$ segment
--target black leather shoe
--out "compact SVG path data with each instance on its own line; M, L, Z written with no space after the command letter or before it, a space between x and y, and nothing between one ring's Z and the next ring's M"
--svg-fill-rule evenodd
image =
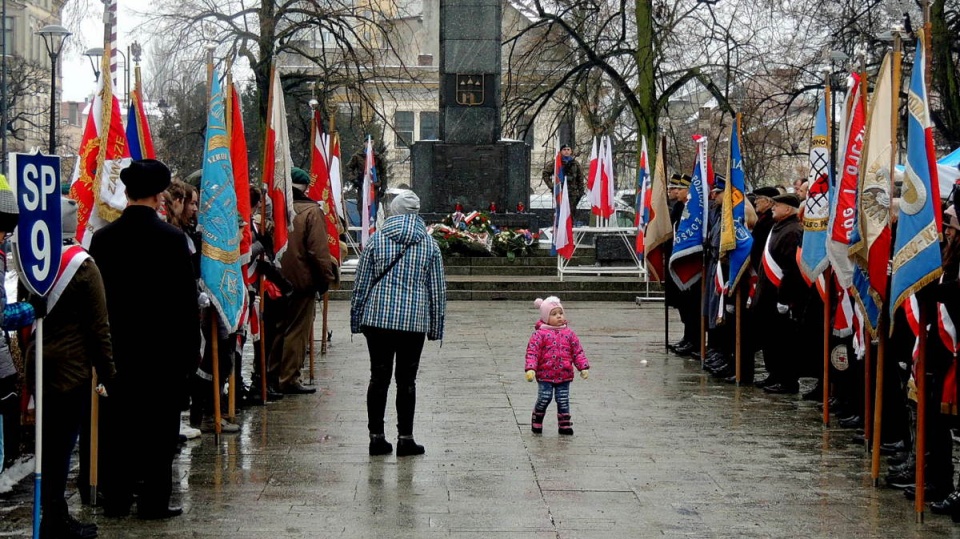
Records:
M749 385L753 384L753 378L741 375L741 385ZM723 379L724 383L734 384L737 382L735 373Z
M755 387L762 388L775 383L775 381L770 375L766 376L768 377L755 379L754 383Z
M888 487L898 489L904 489L916 484L916 479L913 471L909 471L898 474L888 475L885 480Z
M393 446L381 436L371 439L369 446L369 455L374 456L378 456L390 454L393 450Z
M842 428L858 428L863 426L863 420L861 416L857 415L853 415L848 417L842 418L838 421L838 425Z
M732 376L735 378L735 367L731 365L725 365L724 367L716 371L711 372L712 377L724 380Z
M863 433L855 433L851 438L851 443L859 445L863 445L865 442L865 438Z
M688 342L684 342L679 344L673 348L673 352L678 355L682 356L690 354L694 348L693 344Z
M881 443L880 448L881 454L887 455L891 455L897 452L906 450L905 442L901 440L896 442L890 443Z
M297 383L296 384L292 384L281 389L281 393L291 395L304 394L313 394L317 392L317 389L314 387L306 387L301 384Z
M110 518L122 518L130 515L131 509L130 505L117 505L106 502L102 504L103 510L103 516Z
M688 346L692 346L692 343L691 343L685 339L681 339L681 340L675 343L668 345L668 349L675 352L679 348L684 348Z
M942 502L951 493L946 489L938 488L933 486L928 483L924 489L924 500L927 502ZM916 489L914 484L903 489L904 496L907 500L914 501L916 497Z
M168 507L141 509L138 510L138 518L144 520L158 520L170 518L182 515L183 511L182 507L178 506L170 506Z
M771 394L795 394L799 392L799 386L794 384L779 383L772 385L763 387L764 391Z
M404 439L398 439L396 453L397 457L420 455L426 454L424 446L418 444L411 438Z
M807 401L822 402L823 391L822 386L818 383L813 389L807 392L802 395L802 400Z
M942 500L930 503L931 511L932 513L940 515L951 515L960 511L960 491L954 491L949 494Z

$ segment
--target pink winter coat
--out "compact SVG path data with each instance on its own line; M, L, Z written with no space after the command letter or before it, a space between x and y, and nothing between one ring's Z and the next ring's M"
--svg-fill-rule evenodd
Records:
M535 330L530 339L527 347L524 370L536 370L536 380L541 382L558 383L572 381L574 377L574 365L579 371L588 370L590 366L577 336L574 331L567 326L554 327L538 321L535 326Z

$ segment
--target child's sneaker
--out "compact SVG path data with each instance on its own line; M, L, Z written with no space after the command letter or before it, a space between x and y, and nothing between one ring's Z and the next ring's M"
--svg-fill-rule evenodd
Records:
M558 414L558 433L561 435L573 435L572 422L571 418L571 414Z

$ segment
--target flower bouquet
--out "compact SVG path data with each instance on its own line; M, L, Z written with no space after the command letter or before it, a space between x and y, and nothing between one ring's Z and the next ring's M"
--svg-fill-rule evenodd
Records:
M533 233L526 229L504 229L493 236L492 244L493 252L499 256L504 256L511 260L519 256L523 256L532 254L534 246L539 239L539 233Z

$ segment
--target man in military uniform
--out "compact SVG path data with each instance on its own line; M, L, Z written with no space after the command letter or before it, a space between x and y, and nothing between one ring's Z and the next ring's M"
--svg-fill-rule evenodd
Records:
M758 326L761 347L768 376L762 383L763 389L769 393L796 394L799 389L798 359L795 344L799 339L796 309L800 307L807 289L796 259L797 252L802 240L802 226L798 218L800 199L794 193L773 197L772 215L775 222L764 246L759 280L752 306Z
M680 341L671 345L671 349L678 355L684 356L694 353L699 353L700 303L700 285L694 285L690 289L681 291L671 277L666 280L668 304L677 308L684 327L683 337ZM674 202L670 212L671 221L675 234L678 225L683 215L692 179L689 175L674 174L668 184L668 195Z
M563 145L560 150L564 177L567 184L568 194L570 202L571 211L575 212L577 204L585 193L585 182L581 166L577 160L572 156L572 148L567 145ZM553 159L545 165L542 174L542 180L552 191L554 187L553 181L555 164Z

